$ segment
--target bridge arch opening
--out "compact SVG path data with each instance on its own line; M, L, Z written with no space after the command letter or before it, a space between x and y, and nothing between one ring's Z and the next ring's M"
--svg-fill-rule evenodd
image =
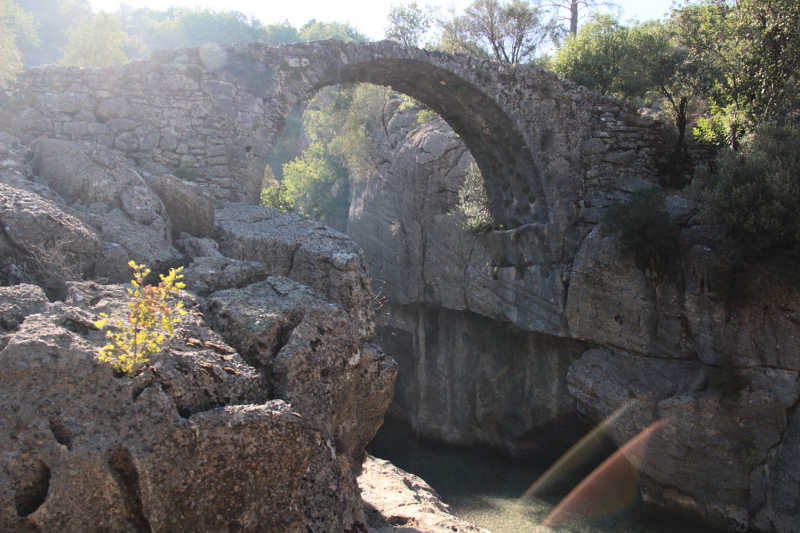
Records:
M512 229L525 224L548 221L549 209L537 162L528 144L509 115L488 94L465 78L431 63L412 58L378 58L354 63L331 62L329 70L316 83L310 84L298 96L298 100L305 101L309 95L325 87L338 84L367 83L386 87L411 97L432 109L458 134L473 156L484 178L486 188L491 204L495 228Z

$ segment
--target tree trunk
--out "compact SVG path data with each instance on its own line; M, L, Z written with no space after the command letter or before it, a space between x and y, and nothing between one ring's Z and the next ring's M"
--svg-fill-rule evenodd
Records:
M685 133L687 122L687 117L686 110L688 103L688 97L682 97L680 101L677 119L677 125L679 134L676 149L676 161L681 162L680 157L683 152L683 147L685 139Z
M570 21L570 34L577 37L578 25L578 15L579 7L578 0L571 0L570 8L571 12Z

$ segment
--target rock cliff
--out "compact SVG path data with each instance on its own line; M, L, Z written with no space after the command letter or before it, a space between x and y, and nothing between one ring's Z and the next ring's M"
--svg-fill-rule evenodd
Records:
M363 248L378 290L386 300L376 316L382 345L398 360L400 367L391 414L410 423L419 434L451 443L493 447L511 454L525 453L544 436L568 436L576 412L599 422L617 413L607 431L619 447L658 420L666 420L643 455L628 457L642 472L642 491L647 507L681 514L724 530L795 531L800 515L800 472L797 468L799 383L798 379L799 297L779 290L760 294L742 304L730 305L709 286L707 267L720 231L698 223L692 202L676 194L667 198L667 210L681 228L678 270L656 282L645 277L613 236L604 236L596 226L605 207L651 182L631 177L600 190L587 191L576 207L576 221L565 230L557 258L539 248L541 226L536 223L474 235L459 228L453 210L470 155L455 133L437 119L415 129L396 127L401 132L395 149L381 152L382 165L374 177L354 185L348 233Z

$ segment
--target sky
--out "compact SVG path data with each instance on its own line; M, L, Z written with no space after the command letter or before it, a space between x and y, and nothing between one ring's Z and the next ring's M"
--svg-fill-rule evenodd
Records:
M200 7L221 10L236 10L248 15L253 15L265 24L287 21L298 28L312 18L326 22L348 22L373 40L383 39L387 15L392 4L410 3L411 0L389 1L383 0L189 0L89 0L94 11L116 11L122 3L134 8L145 7L160 10L170 7ZM622 8L622 18L626 20L632 18L643 20L662 17L670 7L672 0L616 0ZM452 5L460 13L472 0L417 0L418 5L426 4L439 7L446 12Z

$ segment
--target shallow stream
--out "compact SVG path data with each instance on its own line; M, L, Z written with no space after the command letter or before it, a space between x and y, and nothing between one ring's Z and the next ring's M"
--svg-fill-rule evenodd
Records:
M553 460L514 460L495 452L454 446L418 439L409 427L401 423L388 419L370 445L369 450L372 455L390 461L397 466L422 478L435 489L458 517L496 533L532 533L572 488L567 486L545 496L520 498L548 468ZM641 513L641 501L635 496L614 506L615 510L597 512L591 521L561 523L550 530L561 533L714 533L715 530L686 521L662 516L646 516ZM598 464L602 461L601 457L594 460Z

